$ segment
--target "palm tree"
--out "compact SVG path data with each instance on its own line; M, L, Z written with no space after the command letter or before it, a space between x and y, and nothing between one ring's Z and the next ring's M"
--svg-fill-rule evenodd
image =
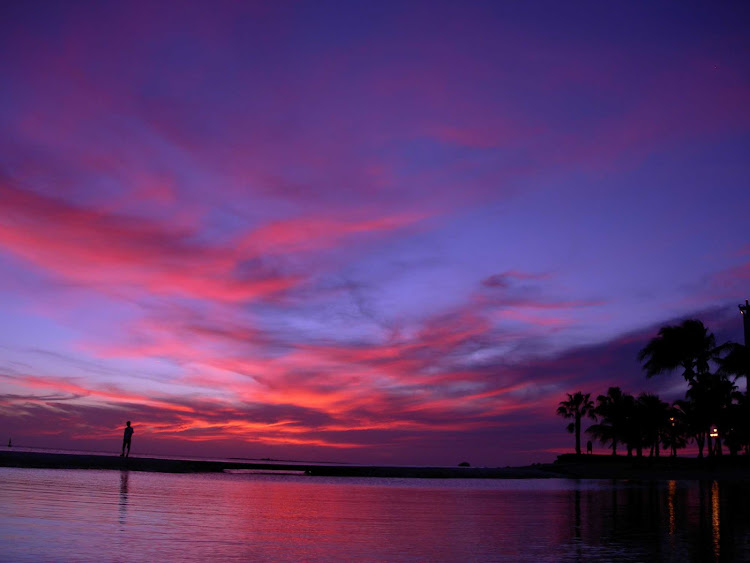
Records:
M645 440L645 429L643 411L643 407L634 396L632 399L626 403L625 421L624 428L624 440L627 446L628 452L627 456L632 456L633 449L635 449L637 457L642 457Z
M748 430L746 422L747 404L747 394L737 391L733 391L732 396L735 402L731 404L725 413L724 419L722 422L722 434L724 438L724 443L729 449L731 455L736 455L742 448L748 444Z
M731 436L729 441L730 453L735 453L743 446L750 449L750 347L733 342L728 342L720 347L724 353L723 357L719 360L719 374L734 378L735 384L739 378L744 377L746 384L745 394L735 393L734 397L739 405L732 405L731 424Z
M645 446L650 447L650 452L649 456L659 456L659 450L663 435L668 431L670 411L670 405L662 400L656 395L648 393L641 393L637 399L638 408L641 425L643 442Z
M689 385L686 396L693 405L684 407L685 412L689 412L689 425L699 447L699 457L702 457L704 441L708 440L708 454L713 456L714 452L708 430L711 424L718 424L718 417L722 407L731 403L731 391L724 382L728 380L724 373L712 374L711 363L721 364L722 356L728 350L726 346L716 346L715 337L699 320L687 320L679 325L662 327L657 335L637 354L648 377L682 368L682 375ZM720 452L720 444L716 451Z
M686 396L693 404L698 418L707 427L713 425L717 426L721 434L725 434L728 429L728 411L732 403L733 393L737 387L726 375L719 373L715 374L707 373L699 376L687 391ZM708 438L708 455L721 454L721 441L718 436L714 445L709 432Z
M648 344L638 353L638 358L642 363L648 378L667 372L671 372L678 368L682 367L685 380L692 384L698 375L709 372L709 362L717 358L718 352L713 334L709 332L700 320L686 320L680 325L662 327L659 331L658 336L650 340Z
M618 438L612 425L606 422L601 422L592 425L587 428L586 433L604 445L611 444L613 449L612 455L616 455L616 446L618 442Z
M746 377L746 393L750 386L750 377L750 348L734 342L728 342L719 348L724 354L722 358L718 361L720 367L719 371L727 375L736 377L734 378Z
M590 398L590 394L584 394L580 391L573 394L567 393L568 400L560 402L557 410L557 414L567 419L575 419L567 427L568 432L575 433L576 441L576 454L581 455L580 439L581 429L581 420L584 416L595 420L594 407L594 403Z
M677 449L686 447L688 440L687 423L685 413L681 410L677 404L672 404L668 410L668 425L666 431L662 436L662 443L665 448L669 448L671 457L677 457Z
M698 457L703 459L703 453L710 423L706 418L703 412L696 406L694 402L687 400L677 400L674 404L682 414L682 418L686 435L694 440L699 450Z
M622 392L621 387L610 387L605 395L598 395L595 413L600 422L588 428L587 433L598 439L603 444L612 444L612 455L617 455L617 444L625 441L627 420L634 398L630 395Z

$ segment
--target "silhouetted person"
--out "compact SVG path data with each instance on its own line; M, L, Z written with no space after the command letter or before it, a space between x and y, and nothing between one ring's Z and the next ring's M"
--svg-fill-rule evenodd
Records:
M593 445L591 440L590 439L587 443L587 454L592 454L593 452Z
M130 452L131 442L132 436L134 432L133 428L131 426L131 422L127 420L126 424L126 428L124 430L123 443L121 457L123 456L128 457ZM126 448L127 446L127 454L125 453Z

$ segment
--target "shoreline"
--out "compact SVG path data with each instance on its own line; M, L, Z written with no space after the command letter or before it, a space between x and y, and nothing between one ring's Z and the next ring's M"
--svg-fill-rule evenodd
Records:
M97 454L72 454L0 451L0 467L63 469L89 469L175 473L265 472L278 474L293 473L314 476L339 477L361 477L497 479L535 479L556 478L579 479L654 480L750 480L750 456L707 458L644 458L604 455L584 455L566 454L559 456L555 462L528 466L499 468L481 467L424 467L345 465L318 465L301 462L295 463L210 461L170 459Z
M277 473L297 473L312 476L343 477L389 477L412 478L548 478L555 475L536 467L498 468L468 467L424 467L382 466L331 464L323 465L301 462L257 462L165 459L149 457L122 457L118 455L94 454L76 454L0 451L0 467L40 468L53 469L96 469L178 473L262 472Z

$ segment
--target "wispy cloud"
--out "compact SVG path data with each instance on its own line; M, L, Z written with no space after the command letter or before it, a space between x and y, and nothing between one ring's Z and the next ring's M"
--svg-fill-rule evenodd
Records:
M381 5L382 13L363 15L360 6L304 13L265 3L180 6L132 2L122 5L50 6L43 19L24 2L11 6L0 23L5 82L0 101L0 224L1 312L0 422L15 434L48 446L65 442L105 444L117 436L123 417L137 420L137 438L159 451L179 451L179 444L230 455L239 446L264 454L326 457L329 450L358 459L452 463L455 457L532 460L566 442L553 412L561 394L576 389L600 393L610 384L674 393L675 387L642 378L633 354L662 322L705 313L725 336L735 334L722 312L747 297L746 189L748 112L747 39L738 17L728 20L711 9L654 9L647 18L635 7L598 7L584 20L552 4L546 19L525 5L499 8L494 4Z

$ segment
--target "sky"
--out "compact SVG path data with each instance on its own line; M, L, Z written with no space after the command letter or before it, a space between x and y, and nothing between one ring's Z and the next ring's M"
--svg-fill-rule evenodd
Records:
M722 340L743 341L738 305L750 296L750 60L749 5L741 2L223 2L4 2L0 10L0 442L35 447L118 451L125 420L134 422L133 454L263 458L413 465L513 465L549 461L575 444L554 409L571 392L603 393L612 385L673 400L685 393L679 374L647 380L635 356L661 326L699 317Z

